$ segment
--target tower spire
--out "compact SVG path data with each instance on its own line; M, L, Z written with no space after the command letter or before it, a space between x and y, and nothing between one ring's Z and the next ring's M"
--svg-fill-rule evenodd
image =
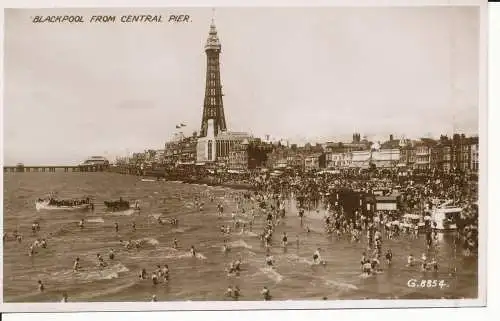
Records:
M221 49L220 41L219 40L215 23L215 8L213 8L212 11L213 12L210 27L209 34L205 47L205 51L210 50L216 50L220 51Z
M205 47L205 51L207 58L206 86L202 121L200 133L200 137L205 137L208 135L213 135L217 136L218 133L227 129L223 106L222 93L222 88L220 76L220 67L219 56L221 51L221 47L214 21L214 17L212 17L212 21L209 33Z

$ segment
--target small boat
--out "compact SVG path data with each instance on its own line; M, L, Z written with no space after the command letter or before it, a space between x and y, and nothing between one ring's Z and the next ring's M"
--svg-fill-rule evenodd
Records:
M73 201L56 201L52 199L48 200L44 200L39 199L35 203L36 210L62 210L71 211L86 210L92 208L93 204L91 202L77 201L73 204L70 203Z
M121 198L119 200L115 201L104 201L104 205L108 208L107 209L113 212L124 211L131 209L135 210L139 210L138 202L136 201L135 205L133 207L131 206L129 201L126 201Z

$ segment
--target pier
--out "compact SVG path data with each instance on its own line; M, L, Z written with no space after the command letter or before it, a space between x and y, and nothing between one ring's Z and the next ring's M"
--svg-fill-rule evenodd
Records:
M28 166L24 165L19 165L15 166L3 166L4 173L14 172L18 173L39 172L102 172L108 170L109 166L105 165L79 165L75 166L61 165L32 165Z

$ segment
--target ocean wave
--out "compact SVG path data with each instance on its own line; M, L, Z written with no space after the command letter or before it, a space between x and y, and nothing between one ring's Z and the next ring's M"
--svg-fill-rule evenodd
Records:
M384 274L384 272L382 271L373 271L369 274L364 273L358 274L358 276L359 278L364 279L372 277L376 277L375 276L380 274Z
M176 258L193 258L193 255L189 252L185 252L185 253L173 256ZM206 260L207 258L207 257L200 253L196 253L195 258L201 260Z
M344 290L358 290L358 287L352 284L339 281L335 280L328 279L324 279L324 284L327 286L336 288Z
M134 209L127 209L129 210L122 211L112 212L107 215L120 216L130 216L135 213L136 210Z
M156 219L157 221L158 219L162 214L160 213L152 213L154 214L150 214L150 216Z
M274 268L270 267L266 267L264 268L260 268L260 271L265 275L272 280L277 283L281 282L283 280L283 276L277 272Z
M156 246L160 244L160 242L154 238L146 237L147 238L142 238L134 241L136 242L136 243L142 246L146 244L153 245L151 246Z
M151 252L146 255L136 256L128 256L129 259L139 260L143 260L149 257L155 257L165 259L178 259L193 258L193 257L190 251L184 252L186 251L182 251L169 247L165 248L162 248L157 251ZM206 260L207 257L200 253L196 253L195 258L201 260Z
M252 249L252 246L248 245L244 240L237 240L230 243L229 242L230 247L235 248L241 248Z
M311 265L318 265L318 263L316 263L312 260L301 257L296 254L288 254L284 256L289 260L304 264Z
M120 273L124 273L130 271L127 267L120 263L108 266L102 269L96 268L83 269L76 272L72 270L67 270L55 272L51 274L51 277L56 279L59 281L69 280L90 281L113 279L118 278Z

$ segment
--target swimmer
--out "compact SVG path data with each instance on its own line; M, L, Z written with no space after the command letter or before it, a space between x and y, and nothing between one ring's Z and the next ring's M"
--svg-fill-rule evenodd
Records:
M423 253L421 259L421 269L422 271L426 271L428 267L427 257L426 257L425 253Z
M99 268L100 266L101 268L106 266L106 263L105 263L103 258L98 252L97 256L98 264Z
M287 245L287 238L288 240L287 235L285 231L283 234L282 241L283 248L284 247L288 246Z
M430 261L430 266L431 266L434 272L438 272L439 269L437 260L435 259L437 258L433 258L431 262Z
M196 257L196 251L193 245L192 247L191 245L190 252L193 257Z
M111 249L109 255L108 255L110 260L114 260L115 255L114 250L115 249Z
M16 240L19 242L17 243L21 243L23 238L21 234L17 234L19 235L16 235Z
M158 277L156 273L157 272L153 272L151 277L153 284L153 285L157 285L158 283Z
M230 286L228 286L228 288L226 290L225 296L230 297L234 296L233 295L233 288Z
M65 291L62 295L62 298L61 303L65 303L68 302L68 296L66 292Z
M390 249L388 249L385 256L387 264L390 265L391 265L392 261L393 253L392 255L392 250Z
M145 268L141 269L139 276L140 279L145 280L147 277L147 273Z
M323 262L321 261L320 252L320 248L318 248L313 255L313 262L316 264Z
M273 265L273 260L272 256L271 256L268 254L266 254L266 262L267 266L272 267Z
M157 302L157 296L156 295L152 295L151 303L152 302Z
M310 229L308 225L306 228L306 232L309 233L310 233Z
M39 292L44 292L45 288L45 287L41 280L38 280L38 288Z
M234 300L238 300L240 296L241 296L239 287L237 285L233 290L233 298Z
M263 291L262 289L261 293L266 301L270 301L272 297L271 298L270 292L268 288L264 286Z
M360 261L361 265L363 266L366 262L367 261L366 252L363 252L362 255L362 257Z
M236 272L234 264L234 262L232 262L229 264L228 273L228 274L232 274L232 273Z
M35 254L34 247L32 244L29 248L28 253L28 254L30 257L34 255Z
M77 257L74 262L73 266L73 270L74 272L78 272L80 268L80 263L79 263L80 261L79 257Z
M42 239L40 243L41 247L43 248L47 248L47 243L45 239Z
M136 230L136 226L135 222L133 222L131 228L133 229L131 230L135 232Z
M371 263L371 270L375 272L376 271L380 271L379 267L380 263L378 259L375 257L373 258L372 259L370 263Z
M414 256L411 254L410 254L407 259L407 266L413 266L415 261Z
M79 222L79 228L82 229L84 228L84 219L81 219Z
M176 249L178 248L178 241L175 237L173 243L173 248Z
M227 244L224 244L223 247L223 252L226 253L230 251L230 249Z
M367 260L363 265L363 274L368 276L369 275L370 275L372 270L372 266L371 262Z
M240 264L241 266L241 258L237 259L234 263L234 269L237 271L241 271Z
M165 264L161 271L164 279L164 282L168 282L169 276L169 269L167 264Z

